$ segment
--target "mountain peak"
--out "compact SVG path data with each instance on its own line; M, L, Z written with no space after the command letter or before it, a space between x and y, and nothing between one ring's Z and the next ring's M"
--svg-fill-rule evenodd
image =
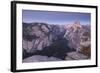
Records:
M76 24L77 25L81 25L79 20L77 21L75 21L74 26Z
M77 28L81 28L81 26L80 21L74 21L76 22L72 25Z

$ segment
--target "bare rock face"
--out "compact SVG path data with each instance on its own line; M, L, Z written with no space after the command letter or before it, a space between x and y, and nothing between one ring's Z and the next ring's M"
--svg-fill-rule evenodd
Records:
M23 60L23 63L35 62L39 62L52 61L60 61L62 60L55 57L50 57L38 55L33 55L35 56L32 56Z
M65 60L70 61L68 60L73 60L71 57L67 56L66 55Z
M65 60L73 60L86 59L90 58L91 54L91 41L90 26L85 25L81 25L79 21L73 24L69 25L53 25L52 23L52 25L44 23L34 23L26 24L28 23L23 23L23 39L22 43L23 51L23 60L24 58L23 62L37 62L44 61ZM31 56L33 57L30 57ZM27 58L28 57L30 58Z
M25 28L24 27L25 30L23 30L23 34L24 32L23 37L25 37L25 39L23 39L23 48L28 52L34 52L36 50L41 50L45 47L50 45L51 44L51 40L49 39L50 33L49 35L50 29L49 30L50 26L43 23L31 23L33 24L29 24L29 26ZM25 32L26 29L27 33L25 33ZM26 34L26 38L25 36ZM28 32L28 31L29 31L30 32Z
M77 51L79 51L79 49L80 45L79 47L81 39L80 40L81 35L80 37L82 29L82 26L81 26L79 21L78 21L73 24L67 25L66 29L66 33L65 33L64 37L70 41L69 43L69 47L70 46L73 48Z
M73 60L77 60L88 59L88 56L85 55L81 53L77 52L69 52L71 53L67 53L67 55L66 59L67 61L69 56L69 60L72 59Z
M73 48L78 52L79 51L80 52L82 47L84 46L85 47L90 45L91 43L90 44L91 40L90 41L91 37L90 32L91 34L90 30L90 26L86 25L81 25L79 21L77 22L76 22L73 24L68 25L64 28L66 29L66 34L65 32L64 38L66 38L69 42L69 46Z

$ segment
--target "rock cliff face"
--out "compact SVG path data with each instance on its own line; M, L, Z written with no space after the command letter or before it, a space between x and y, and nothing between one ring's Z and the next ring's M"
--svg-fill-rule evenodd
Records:
M80 51L80 47L81 49L83 44L83 46L89 46L90 44L91 35L90 32L91 34L90 30L90 26L88 25L81 25L80 22L76 22L73 24L67 25L65 29L66 29L66 34L65 32L64 39L65 37L68 41L69 39L69 46L73 48L77 51Z
M50 45L51 44L50 35L50 30L49 25L48 25L44 23L31 23L33 24L29 24L26 28L23 26L23 48L28 52L33 52L37 50L41 50L45 47ZM25 25L24 23L23 25Z
M80 55L78 59L85 59L89 58L91 53L90 52L90 51L88 49L90 49L91 48L90 45L91 45L90 40L91 42L90 26L88 25L81 25L80 22L75 22L74 24L66 25L56 25L44 23L23 23L23 40L22 44L23 48L23 57L24 61L22 62L29 62L31 61L27 61L31 59L35 59L36 58L32 58L30 57L32 56L34 57L35 55L51 57L55 57L52 60L56 58L60 60L72 60L72 59L71 56L73 55L74 54ZM84 51L84 48L85 47L85 50L89 51L89 52L88 52ZM26 58L29 57L31 58L28 59ZM73 54L71 55L70 57L70 54L69 53ZM87 49L86 49L87 48L86 47L90 47ZM73 53L74 52L75 52L77 53ZM75 59L74 57L73 59ZM79 54L80 53L82 54ZM32 60L33 61L35 60Z

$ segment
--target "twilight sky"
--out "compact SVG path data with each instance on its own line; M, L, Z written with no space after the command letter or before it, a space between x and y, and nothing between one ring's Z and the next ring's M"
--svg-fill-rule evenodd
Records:
M60 24L58 25L65 24L72 24L76 21L81 21L79 22L83 25L92 24L90 23L91 21L91 14L89 13L83 13L69 12L62 12L48 11L43 11L29 10L23 10L22 13L22 21L27 23L38 22L42 22L50 24Z

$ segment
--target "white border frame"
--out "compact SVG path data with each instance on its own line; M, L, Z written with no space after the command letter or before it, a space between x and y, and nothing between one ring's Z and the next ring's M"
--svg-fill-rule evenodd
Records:
M96 28L95 30L96 26L96 9L92 8L87 8L77 7L57 6L51 6L47 5L49 6L41 5L36 5L32 4L34 5L29 4L31 5L25 4L17 4L16 15L17 15L16 18L17 22L16 20L17 30L17 40L16 40L17 42L16 47L17 45L16 50L16 57L17 55L16 60L17 60L16 62L17 68L16 68L17 70L32 69L46 68L61 67L68 67L83 66L92 65L96 65L96 59L95 61L96 57L96 42L95 44L96 38L95 40L96 36L95 34L96 32ZM52 11L56 11L71 12L78 12L91 13L91 30L92 28L91 33L91 43L92 41L91 45L92 43L91 48L91 59L89 60L78 60L78 63L76 59L76 61L66 61L50 62L40 62L36 63L38 62L30 63L22 63L22 9L29 10L41 10Z

